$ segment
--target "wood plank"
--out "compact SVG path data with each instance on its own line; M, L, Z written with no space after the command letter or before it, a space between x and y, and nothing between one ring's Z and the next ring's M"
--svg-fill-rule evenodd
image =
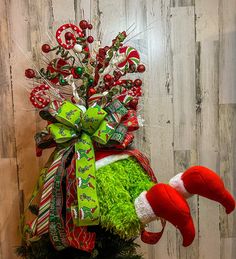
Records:
M219 106L219 45L218 2L212 1L196 1L196 36L199 43L198 53L200 62L199 61L198 107L197 111L198 117L198 145L199 163L210 168L216 172L219 173ZM199 203L199 256L203 258L208 258L210 252L214 258L220 258L220 247L219 214L219 209L217 204L205 199L200 198ZM215 8L211 7L215 4Z
M236 179L235 174L236 166L235 162L236 160L236 139L235 135L236 129L236 104L221 104L220 107L220 151L220 171L225 183L226 187L230 190L232 194L236 197ZM221 238L225 239L226 238L234 238L234 247L236 247L235 239L236 235L236 212L226 216L224 209L222 207L220 210L220 226ZM224 252L227 248L222 248Z
M171 20L172 30L171 38L173 58L173 96L173 105L175 121L174 130L174 138L175 142L174 144L175 150L190 150L196 147L196 130L195 123L196 125L196 114L194 105L195 103L195 45L194 22L194 8L190 7L183 7L179 8L172 8L171 14L172 16Z
M199 98L198 107L198 147L199 163L212 169L217 173L219 173L219 118L218 114L219 106L218 108L219 92L218 87L219 83L218 78L219 48L219 43L214 41L201 41L200 62L200 83L199 88L201 93ZM210 252L215 258L220 258L220 246L219 217L219 208L218 204L208 200L200 198L199 201L199 254L200 258L207 258ZM206 241L209 245L206 246Z
M235 45L236 41L235 34L236 27L235 22L235 12L236 3L232 0L227 1L225 0L221 0L219 8L220 44L219 82L219 95L220 108L219 112L220 126L220 173L229 189L236 197L235 166L235 159L236 155L235 144L235 114L236 92L235 83L236 79L235 72ZM236 253L236 245L235 236L236 238L235 227L236 217L235 213L227 216L222 208L220 208L220 222L221 244L221 258L234 258Z
M236 27L235 19L236 11L236 1L232 0L220 0L219 3L219 13L220 47L220 65L219 63L220 68L219 72L220 88L219 96L220 100L220 104L236 103L236 75L235 71L236 63L235 53L236 39L235 35Z
M102 45L106 46L106 45L110 46L111 42L112 39L115 38L118 33L118 32L122 31L127 28L126 27L125 8L125 0L120 0L119 3L117 1L113 0L99 0L101 1L97 1L97 22L95 26L97 30L98 39L101 41Z
M1 0L0 5L1 6L0 11L0 37L1 41L0 56L0 74L1 78L0 85L0 104L1 108L0 119L0 158L9 158L16 157L15 142L14 122L13 109L14 107L12 99L12 84L10 76L11 70L9 63L10 50L9 47L9 29L7 15L7 6L5 1Z
M171 6L174 7L179 7L190 6L194 6L195 2L195 0L171 0Z
M232 238L221 238L221 258L224 259L231 259L236 258L236 246L235 248L236 238L234 237Z
M147 21L147 5L146 1L130 0L125 2L125 8L126 24L125 28L129 28L134 22L135 25L131 27L130 31L132 31L128 37L127 43L126 45L134 47L138 50L140 54L141 62L146 65L148 71L149 67L147 64L148 60L148 44L147 37L149 32L147 30L148 26ZM130 75L132 79L133 78L138 78L140 77L143 82L142 90L143 92L143 97L139 101L138 113L144 121L143 124L135 134L134 146L143 152L149 159L151 158L150 151L151 135L150 130L149 105L148 106L149 100L148 94L149 86L149 73L145 73L141 75L140 74ZM137 243L141 246L140 250L145 258L148 258L148 255L152 256L154 252L153 247L144 243L139 239L138 239ZM121 27L120 31L124 29Z
M19 242L19 233L18 229L19 219L19 196L18 175L16 161L16 148L14 122L14 105L12 97L13 97L13 87L11 79L11 67L9 63L10 59L10 44L9 17L9 11L6 1L0 1L0 41L1 45L0 52L0 66L1 70L0 97L1 112L0 117L0 174L1 178L0 185L0 202L1 206L0 215L0 258L16 258L14 251Z
M173 102L174 124L174 144L175 174L186 170L188 167L197 163L196 128L196 114L195 105L196 99L195 76L195 35L194 31L195 27L195 15L193 7L177 7L171 9L171 37L173 60ZM198 216L197 197L194 197L188 200L191 209L191 213L194 221L196 232L196 237L193 243L190 247L184 248L182 246L182 239L178 232L177 245L177 252L178 258L198 258Z
M0 158L0 175L2 180L0 182L0 202L1 206L0 215L1 220L0 221L0 258L5 259L7 258L12 259L17 258L15 254L15 249L18 244L19 246L20 237L18 229L19 223L19 194L17 180L17 171L16 160L13 158Z
M148 47L148 67L147 72L148 80L146 84L148 88L147 94L148 102L149 123L150 131L151 164L159 181L162 182L167 182L174 174L173 147L173 120L172 97L172 80L171 82L172 72L171 47L170 42L170 1L147 1L147 24L151 29L147 31ZM175 228L170 224L168 223L162 238L157 245L150 247L149 258L162 258L164 259L177 258L176 249L176 233ZM157 232L157 224L153 224L152 230Z
M31 39L43 31L37 26L33 27L32 19L35 19L35 23L41 24L40 23L46 9L42 9L42 7L33 5L29 5L28 1L15 1L9 3L11 38L11 59L13 90L15 127L16 137L17 161L17 166L19 173L19 188L24 192L25 202L29 200L34 185L35 185L39 172L39 161L35 155L35 149L34 134L37 132L35 111L30 102L26 88L30 86L32 87L32 82L30 82L24 78L24 71L26 68L33 67L33 63L31 53L32 47L34 56L38 55L35 43ZM35 12L40 10L44 13L40 16L30 16L34 8Z
M72 21L76 20L75 19L74 2L76 1L72 0L67 0L66 3L62 0L52 0L52 9L53 13L54 21L57 22L59 21L62 25L62 23L66 23L71 20Z
M205 41L211 42L219 40L219 15L218 11L219 5L218 1L212 0L206 0L208 1L201 0L197 0L195 4L196 22L196 42Z
M75 0L74 3L74 7L75 19L78 25L80 20L84 19L92 23L93 25L94 14L97 14L97 6L98 2L96 1L79 0ZM94 31L94 28L93 29Z

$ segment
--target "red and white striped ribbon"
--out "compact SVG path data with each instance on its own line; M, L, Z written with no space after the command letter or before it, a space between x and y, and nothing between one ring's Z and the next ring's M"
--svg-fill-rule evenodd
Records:
M53 162L48 171L45 178L41 199L39 207L39 213L37 223L37 227L36 234L39 236L44 234L47 233L49 228L50 204L52 196L52 190L54 182L54 177L57 170L61 163L62 157L65 151L65 149L63 149L58 152L57 157Z

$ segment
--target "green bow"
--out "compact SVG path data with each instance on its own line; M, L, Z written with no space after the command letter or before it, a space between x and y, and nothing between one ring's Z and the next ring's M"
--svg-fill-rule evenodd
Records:
M99 225L99 206L96 189L95 170L95 155L93 145L93 140L103 145L107 143L114 133L116 125L113 123L107 120L107 112L98 105L91 107L86 111L84 107L75 105L65 100L55 113L55 119L60 122L48 125L47 128L54 139L56 143L71 143L70 140L77 139L75 143L76 165L77 199L78 197L78 210L72 210L74 213L75 222L78 226ZM89 199L84 199L84 197L89 197Z

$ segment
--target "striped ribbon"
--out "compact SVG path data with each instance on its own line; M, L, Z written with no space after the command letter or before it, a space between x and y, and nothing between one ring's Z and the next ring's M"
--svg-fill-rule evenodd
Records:
M55 177L54 177L57 170L61 163L61 160L63 155L66 150L66 148L61 150L55 155L55 159L49 169L45 177L44 185L43 187L41 199L39 207L39 212L37 224L37 229L36 231L38 236L42 235L48 232L49 228L50 205L50 204L52 197L52 191L54 183Z

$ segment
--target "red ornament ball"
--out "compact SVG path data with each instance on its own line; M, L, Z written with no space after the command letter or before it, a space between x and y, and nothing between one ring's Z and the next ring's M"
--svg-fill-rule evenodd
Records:
M95 94L96 94L96 90L94 88L90 88L88 92L89 97Z
M111 82L113 78L110 74L106 74L104 77L104 81L108 83L110 83Z
M137 87L142 85L142 80L138 79L137 78L134 82L134 86L138 86Z
M87 28L90 30L92 30L93 26L92 24L88 24Z
M132 109L136 110L138 105L138 99L136 98L132 100L129 102L129 107Z
M79 24L80 28L83 30L87 29L88 27L88 22L85 20L81 20Z
M65 39L67 40L71 40L73 38L73 34L70 32L66 32L65 35Z
M139 73L143 73L146 69L144 65L143 64L139 64L141 65L138 65L137 70Z
M88 36L87 41L89 43L93 43L94 39L92 36Z
M34 70L29 68L30 69L26 69L25 71L25 75L27 78L31 78L30 79L35 77L35 71Z
M46 53L50 52L51 48L49 44L43 44L41 49L42 49L43 52Z

